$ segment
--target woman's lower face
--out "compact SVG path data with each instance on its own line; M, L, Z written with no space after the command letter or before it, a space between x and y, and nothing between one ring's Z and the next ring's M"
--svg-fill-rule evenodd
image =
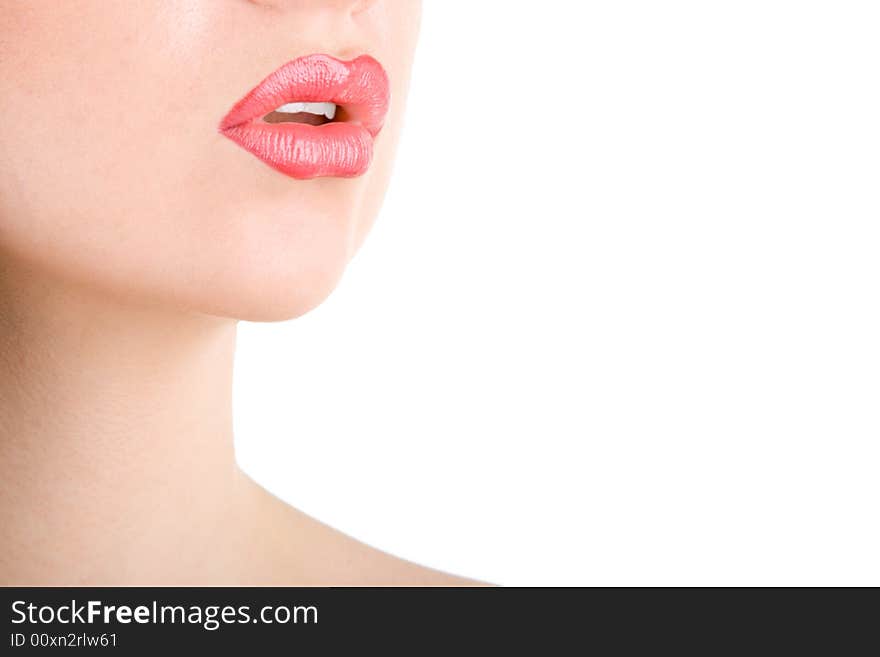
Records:
M388 180L407 89L420 12L418 0L339 1L157 0L111 3L94 0L33 0L6 4L0 14L0 257L7 268L18 264L82 288L206 314L253 320L289 319L310 310L329 294L375 217Z

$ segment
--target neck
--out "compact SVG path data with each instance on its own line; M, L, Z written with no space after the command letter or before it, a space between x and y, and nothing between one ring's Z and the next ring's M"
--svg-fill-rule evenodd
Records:
M178 564L181 545L196 557L221 530L239 478L233 454L231 399L235 322L205 315L177 313L122 302L89 290L66 287L26 272L3 270L0 277L0 576L0 583L37 583L41 581L151 581L173 573L150 572L145 564ZM198 572L198 563L177 565L188 573Z

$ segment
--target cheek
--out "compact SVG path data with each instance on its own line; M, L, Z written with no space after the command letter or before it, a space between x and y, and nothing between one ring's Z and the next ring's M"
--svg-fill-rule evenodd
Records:
M161 21L170 22L165 3L108 3L73 1L62 3L39 1L17 4L2 19L3 46L0 52L0 114L5 118L0 129L0 197L6 238L16 227L23 248L28 240L43 243L70 239L85 249L109 239L130 243L142 229L143 207L160 214L163 196L187 179L204 143L194 138L187 124L179 120L194 84L183 72L191 71L193 62L180 30L194 29L183 14L176 30L160 31ZM177 66L168 66L172 51L178 54Z
M21 21L33 29L3 51L3 115L10 118L2 132L3 142L20 143L18 164L51 176L60 183L92 177L108 188L107 196L128 176L162 173L153 155L186 142L179 133L184 124L174 118L188 111L193 94L198 92L197 61L179 30L165 31L155 12L139 12L138 8L161 7L164 3L125 3L69 2L51 4L53 11L36 16L25 11ZM38 0L33 4L45 7L45 3Z

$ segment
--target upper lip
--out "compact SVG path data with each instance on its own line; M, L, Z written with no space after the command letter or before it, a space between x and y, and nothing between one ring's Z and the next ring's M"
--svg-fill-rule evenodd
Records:
M256 121L284 104L294 102L329 102L341 107L344 122L362 126L374 137L381 130L388 108L390 97L388 78L382 66L373 58L365 54L347 62L328 55L318 54L297 58L285 64L269 75L235 104L222 120L219 127L222 132L245 123Z

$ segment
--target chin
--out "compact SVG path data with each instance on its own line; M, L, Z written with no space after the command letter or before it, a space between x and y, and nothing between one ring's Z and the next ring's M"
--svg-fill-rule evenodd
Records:
M297 318L311 311L325 301L337 286L344 272L347 260L338 259L331 262L325 261L309 267L302 266L274 268L256 267L241 271L231 271L222 283L213 283L206 285L205 294L188 305L194 306L205 314L252 322L278 322Z
M222 227L209 238L206 231L194 232L186 245L174 253L169 261L187 264L188 276L176 276L159 281L161 285L187 307L209 315L255 322L276 322L297 318L321 304L336 288L351 258L353 241L359 227L358 207L337 195L327 207L317 208L313 202L306 212L305 202L299 201L298 212L288 210L294 203L285 203L282 209L258 207L231 216L228 220L216 222ZM174 272L175 266L162 266L162 270ZM198 249L198 243L209 247Z
M285 284L276 283L249 290L242 290L234 296L227 295L208 308L210 314L244 321L259 322L277 322L295 319L309 312L325 301L336 287L342 272L337 276L327 276L317 280Z

